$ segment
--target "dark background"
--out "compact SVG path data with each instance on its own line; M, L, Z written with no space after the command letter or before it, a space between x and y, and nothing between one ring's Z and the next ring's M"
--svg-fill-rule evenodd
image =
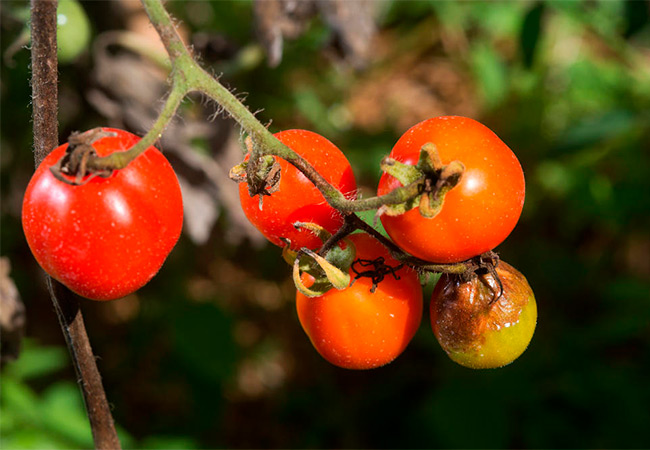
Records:
M436 343L425 314L421 328L404 354L387 367L365 372L346 371L330 365L317 354L300 328L294 308L294 289L278 248L266 244L243 221L228 169L240 159L237 128L217 112L214 104L197 96L185 102L177 120L167 131L161 145L180 176L186 202L185 233L156 278L138 292L117 302L83 302L86 324L124 448L491 447L527 448L562 447L609 448L650 447L650 234L650 3L611 1L488 2L308 2L288 13L277 0L255 7L252 2L169 2L167 6L180 21L183 35L203 64L240 94L272 131L301 127L324 134L348 155L364 193L371 195L380 175L379 162L404 130L429 117L453 114L471 116L491 127L514 151L523 165L527 183L526 203L518 227L498 249L500 256L525 274L536 293L540 317L530 348L509 367L477 372L452 363ZM1 253L12 266L10 275L26 306L27 324L20 357L2 368L0 444L3 448L88 448L93 443L73 371L40 271L25 242L19 221L21 198L33 169L28 49L9 50L24 28L26 2L2 2ZM143 134L153 121L165 91L165 66L156 66L156 50L133 52L132 45L155 45L155 34L136 1L83 2L88 21L73 23L69 52L60 56L60 142L71 132L108 124ZM274 32L285 33L281 61L264 56Z

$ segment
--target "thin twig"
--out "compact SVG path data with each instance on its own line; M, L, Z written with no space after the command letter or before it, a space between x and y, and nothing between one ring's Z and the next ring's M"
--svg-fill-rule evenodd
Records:
M96 449L121 449L120 444L95 360L85 328L77 297L64 286L47 276L47 283L51 298L66 341L79 382L90 423ZM57 0L31 0L32 51L32 85L34 144L35 163L37 167L47 154L58 145L57 105L57 48L56 35L57 27Z

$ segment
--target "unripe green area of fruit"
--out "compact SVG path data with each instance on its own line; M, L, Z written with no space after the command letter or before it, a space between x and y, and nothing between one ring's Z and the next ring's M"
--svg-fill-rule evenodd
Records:
M502 261L496 268L494 273L475 275L468 281L457 275L443 275L433 291L431 305L431 318L432 328L441 346L452 360L463 366L476 369L501 367L514 361L525 351L533 336L537 319L537 308L534 294L524 276L511 266Z
M449 358L463 366L476 369L497 368L509 364L521 356L528 346L534 333L537 317L537 308L535 299L532 295L527 304L520 313L518 322L497 330L486 330L482 340L478 345L465 351L448 351Z

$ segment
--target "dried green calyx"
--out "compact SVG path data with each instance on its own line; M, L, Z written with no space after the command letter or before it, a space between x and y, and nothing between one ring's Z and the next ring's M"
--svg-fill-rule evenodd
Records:
M261 211L263 207L263 197L268 196L278 191L280 186L281 174L281 167L274 157L269 155L257 156L257 153L251 151L254 144L250 143L249 148L249 158L231 169L229 173L230 179L239 183L246 182L248 186L249 195L252 197L259 195L259 207Z
M378 211L378 215L385 214L393 216L402 214L417 207L424 218L433 218L441 211L446 193L459 183L465 168L461 161L453 161L448 164L442 164L436 146L432 143L427 143L421 149L418 164L412 165L403 163L391 158L384 158L381 164L382 171L394 177L404 186L415 183L419 184L419 195L402 203L387 205L382 206Z
M91 159L97 159L98 155L92 144L97 141L103 138L116 136L115 132L105 131L101 128L95 128L82 133L74 132L68 137L68 146L64 155L54 166L50 167L50 171L58 180L71 185L81 185L86 183L96 176L107 178L112 174L114 169L109 168L97 169L93 169L90 164Z
M323 255L306 248L303 248L297 252L291 250L288 242L283 251L283 259L293 266L293 279L297 290L307 297L314 297L322 295L332 288L345 289L350 285L350 278L349 271L356 254L354 246L349 240L343 239L343 245L335 245ZM294 226L306 229L314 233L325 243L332 235L318 224L297 222Z

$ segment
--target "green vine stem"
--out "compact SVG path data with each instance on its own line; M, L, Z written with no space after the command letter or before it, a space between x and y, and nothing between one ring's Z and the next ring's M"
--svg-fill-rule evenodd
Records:
M124 152L117 152L104 157L94 157L89 160L86 167L89 171L102 172L121 169L158 140L167 124L171 121L183 98L191 92L198 91L213 99L234 118L251 138L254 144L255 154L280 157L296 167L316 186L330 205L345 214L361 211L377 209L382 206L402 203L420 195L424 177L408 185L395 189L389 193L381 196L359 199L349 199L332 185L302 157L276 139L270 131L227 89L215 78L207 72L196 62L178 34L169 15L159 0L141 0L152 23L160 36L172 62L171 89L164 106L156 121L142 139L130 149Z
M420 187L418 183L396 189L390 193L382 196L353 200L347 198L333 186L305 160L274 137L272 133L227 89L216 79L197 64L177 33L169 15L159 0L141 0L151 22L159 34L168 52L176 74L173 80L184 86L185 92L198 91L217 101L221 107L234 118L251 138L262 154L280 157L293 165L305 175L321 192L331 206L345 213L376 209L383 205L401 203L418 195Z
M281 142L256 118L254 114L214 77L206 71L196 62L178 34L170 16L162 4L160 0L141 0L151 22L158 33L168 53L172 66L171 77L171 89L164 106L156 121L142 139L126 152L117 152L105 157L94 157L89 160L87 166L91 171L108 171L122 168L157 141L166 126L172 119L184 97L192 92L199 92L213 99L237 121L253 142L251 158L259 158L265 156L274 156L284 159L303 173L319 190L330 205L345 214L347 226L336 237L345 235L352 226L362 229L376 237L398 258L405 263L430 271L456 273L467 271L468 267L466 263L450 264L432 264L404 254L398 247L356 216L355 212L378 209L383 206L400 204L413 199L422 194L426 178L424 174L410 183L395 189L384 195L359 199L350 199L332 185L303 158ZM334 246L337 240L325 244L325 248ZM252 171L256 164L249 164L247 170Z
M175 76L172 83L172 87L161 111L157 119L143 138L127 151L121 152L115 152L107 156L94 158L88 161L88 168L95 171L116 170L126 167L130 162L152 145L160 138L164 129L174 116L175 113L188 91L187 87Z
M436 264L405 254L398 246L360 218L355 214L346 215L346 223L352 223L355 228L367 232L384 245L397 260L413 267L417 267L418 270L440 273L449 273L462 274L472 269L473 265L470 260L456 263ZM336 245L332 242L331 246Z
M471 265L468 261L455 264L432 264L405 254L393 243L359 218L354 212L377 209L385 205L400 204L421 195L425 179L424 175L411 183L395 189L386 195L353 200L348 198L333 186L303 158L281 142L227 89L215 78L207 72L195 61L178 34L170 16L159 0L142 0L145 10L169 54L173 68L173 84L172 93L177 91L177 95L184 95L193 91L201 92L214 100L237 121L253 142L253 152L252 157L269 155L282 158L297 168L316 186L330 205L346 215L346 226L330 240L324 244L324 248L331 248L343 237L355 228L361 229L376 237L401 261L427 271L454 273L465 273ZM143 139L147 139L151 134L160 132L164 126L162 125L157 129L152 129ZM157 124L171 119L161 115Z

